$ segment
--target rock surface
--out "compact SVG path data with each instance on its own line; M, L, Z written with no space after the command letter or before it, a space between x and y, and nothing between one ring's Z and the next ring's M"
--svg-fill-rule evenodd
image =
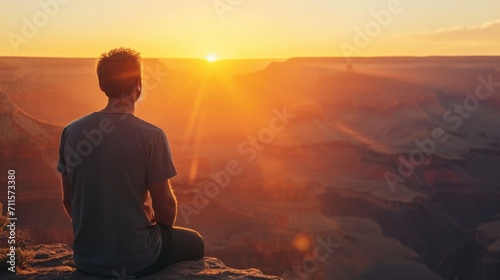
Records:
M76 280L97 279L111 279L108 277L102 277L90 276L82 273L75 270L75 265L72 259L72 251L66 244L52 244L50 245L37 245L30 248L36 253L28 270L20 271L16 274L3 272L0 276L1 279L72 279ZM225 279L229 280L238 279L271 279L280 280L280 277L264 275L259 269L236 269L228 267L218 258L208 258L198 261L189 261L177 263L169 266L158 273L140 278L145 280L166 279L170 280L185 279ZM127 274L116 270L112 279L134 279L134 277L125 275Z

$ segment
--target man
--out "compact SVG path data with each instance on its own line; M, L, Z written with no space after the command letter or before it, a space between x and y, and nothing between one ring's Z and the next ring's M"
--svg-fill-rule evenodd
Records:
M186 228L174 227L177 213L177 203L168 179L176 175L166 135L161 129L134 116L134 105L141 95L142 75L142 64L140 54L130 49L118 48L102 54L97 63L96 70L100 88L108 97L108 104L103 110L89 114L69 124L62 132L58 170L62 174L63 190L63 204L72 221L75 238L73 243L74 259L79 270L86 273L105 276L124 275L139 276L153 273L174 262L201 259L204 255L204 242L198 232Z

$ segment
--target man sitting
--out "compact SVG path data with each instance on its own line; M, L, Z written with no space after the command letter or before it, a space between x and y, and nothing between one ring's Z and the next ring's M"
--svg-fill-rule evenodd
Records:
M79 270L85 273L106 276L112 276L117 273L135 276L150 274L160 270L170 264L181 261L202 259L204 255L204 241L197 231L174 226L177 213L177 202L169 181L176 173L166 135L161 129L134 116L134 105L141 95L142 77L142 64L140 54L130 49L118 48L102 54L97 63L97 73L100 89L108 96L108 104L103 110L95 112L74 121L64 128L61 138L58 171L62 173L63 191L63 204L72 221L74 236L73 250L75 263Z

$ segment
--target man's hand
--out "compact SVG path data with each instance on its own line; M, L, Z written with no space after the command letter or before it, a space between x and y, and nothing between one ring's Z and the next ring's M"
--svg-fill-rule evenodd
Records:
M71 221L71 204L70 187L70 183L67 174L62 174L62 178L63 196L63 204L66 211Z
M148 188L152 198L154 214L156 222L161 225L168 226L173 226L175 222L177 214L177 201L172 189L172 188L168 179L167 180L155 183L149 183Z

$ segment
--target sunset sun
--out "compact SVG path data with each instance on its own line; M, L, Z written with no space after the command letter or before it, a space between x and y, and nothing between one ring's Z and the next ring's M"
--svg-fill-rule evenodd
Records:
M217 60L217 56L214 54L209 54L206 56L206 60L209 62L215 62Z

